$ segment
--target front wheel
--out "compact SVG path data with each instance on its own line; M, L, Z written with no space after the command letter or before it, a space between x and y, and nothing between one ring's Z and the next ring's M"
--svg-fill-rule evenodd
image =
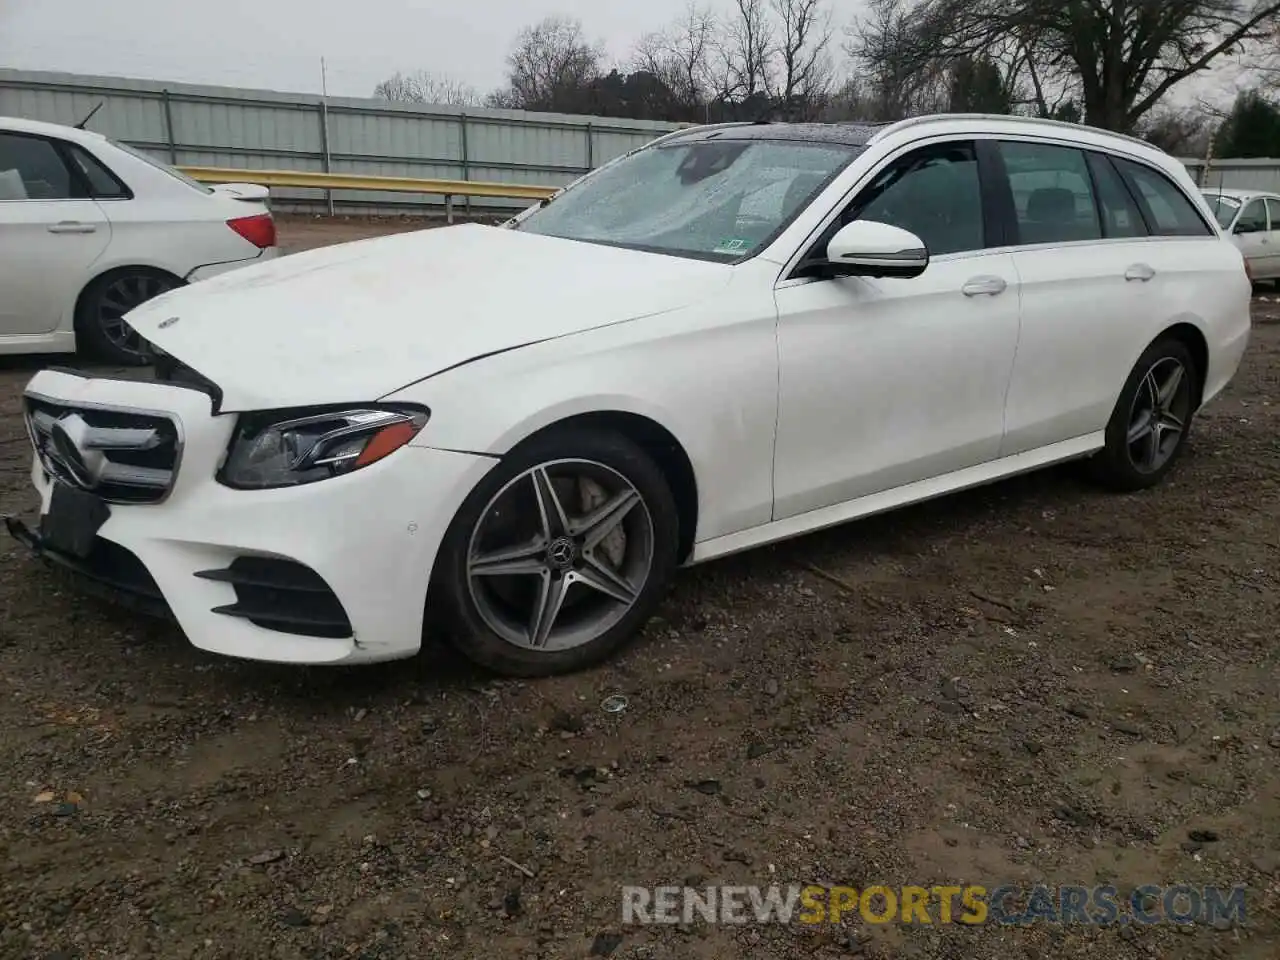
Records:
M1187 346L1177 338L1165 338L1155 342L1143 353L1122 390L1106 430L1106 446L1092 461L1093 473L1100 482L1116 490L1133 491L1148 488L1160 482L1173 466L1185 446L1196 410L1198 374L1195 360Z
M529 677L566 673L594 665L612 655L637 634L658 603L677 561L678 517L672 494L660 470L641 448L621 435L587 429L572 428L553 432L517 449L485 477L464 503L444 538L433 579L432 601L443 603L453 644L472 661L500 674Z

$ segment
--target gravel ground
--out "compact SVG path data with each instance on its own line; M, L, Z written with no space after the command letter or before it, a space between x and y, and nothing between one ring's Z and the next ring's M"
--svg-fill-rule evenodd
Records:
M1129 497L1099 493L1062 468L685 571L641 641L610 667L542 682L494 682L432 644L416 660L360 670L282 668L219 659L194 651L175 630L84 598L13 545L0 545L0 958L355 958L480 957L755 958L1274 958L1280 954L1280 716L1277 630L1280 302L1258 300L1254 340L1237 382L1202 415L1184 460L1161 489ZM1247 884L1248 923L1226 928L864 924L624 927L621 885L795 882L834 884L1114 884L1123 893L1145 883ZM0 511L29 512L28 452L18 417L20 391L37 360L0 365ZM613 693L629 700L621 714L600 709Z

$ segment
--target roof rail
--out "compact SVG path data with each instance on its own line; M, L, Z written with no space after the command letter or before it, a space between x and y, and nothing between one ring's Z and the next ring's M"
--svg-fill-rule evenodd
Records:
M1160 149L1149 142L1136 137L1092 126L1045 118L985 113L956 113L954 114L931 114L907 118L889 125L877 131L869 142L873 143L888 135L920 124L951 120L1011 122L1060 129L1084 130L1132 142L1154 150Z

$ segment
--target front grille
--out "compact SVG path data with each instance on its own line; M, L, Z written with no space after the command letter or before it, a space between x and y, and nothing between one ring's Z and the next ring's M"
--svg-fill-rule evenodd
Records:
M264 557L243 556L237 558L226 568L196 572L197 577L231 584L235 592L236 603L213 608L213 612L245 619L258 626L288 634L324 638L346 638L352 636L352 627L340 601L321 576L308 567L290 560Z
M27 396L25 413L28 430L44 469L60 480L91 492L109 502L142 504L159 502L168 495L176 476L181 453L181 437L176 421L168 415L114 408L84 407Z

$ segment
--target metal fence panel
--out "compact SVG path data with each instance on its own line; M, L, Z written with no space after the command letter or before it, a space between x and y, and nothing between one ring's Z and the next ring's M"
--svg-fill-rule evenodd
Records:
M165 161L182 165L481 180L557 186L676 127L668 123L431 105L399 104L369 99L330 98L325 102L315 95L31 71L0 69L0 114L73 125L102 102L89 127L137 147ZM442 197L341 191L334 194L334 203L384 212L441 206ZM322 191L273 189L276 208L321 209L326 202ZM488 209L510 209L523 201L473 199L471 203Z

